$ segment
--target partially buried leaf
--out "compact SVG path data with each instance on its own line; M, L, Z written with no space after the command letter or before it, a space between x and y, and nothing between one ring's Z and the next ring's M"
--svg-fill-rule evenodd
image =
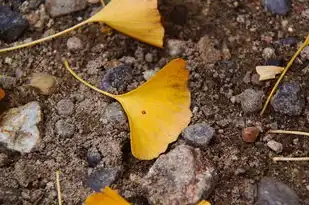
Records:
M115 191L110 188L111 187L105 187L103 191L99 193L95 193L88 196L85 202L85 205L131 205Z
M256 69L257 72L260 76L259 80L261 81L266 80L273 79L277 76L276 75L281 73L284 69L284 67L276 66L257 66Z
M0 100L1 100L5 97L5 93L3 89L0 88Z
M69 67L67 62L65 62L66 68L70 71L73 76L86 85L95 90L101 93L111 97L119 101L123 107L128 117L130 126L131 148L133 155L137 158L143 160L150 160L155 158L167 150L168 144L176 140L183 129L189 124L192 114L190 110L190 104L191 100L190 96L190 92L187 86L189 72L183 59L175 59L168 64L154 76L154 77L144 84L131 92L121 95L113 95L104 91L100 90L77 76Z

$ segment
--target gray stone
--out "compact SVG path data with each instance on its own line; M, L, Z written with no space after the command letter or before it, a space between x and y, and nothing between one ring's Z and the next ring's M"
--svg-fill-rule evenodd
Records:
M272 99L271 104L275 111L289 116L297 116L301 114L303 110L305 105L305 101L304 97L301 93L301 91L300 86L296 83L283 83L279 88L278 90Z
M110 69L109 69L103 77L101 84L101 89L108 92L122 92L126 91L127 88L130 83L132 83L133 78L132 69L130 66L126 65L120 65L120 66Z
M262 108L263 99L264 93L261 91L256 91L252 89L246 89L245 91L238 95L236 100L241 103L242 110L246 113L250 113L258 111Z
M70 37L67 41L67 48L72 51L81 50L83 47L82 41L79 38L75 37Z
M306 47L302 50L302 51L300 55L301 59L305 61L305 60L309 60L309 46L308 46Z
M28 27L28 23L19 13L12 11L9 7L5 6L0 6L0 39L9 43L14 41L18 39Z
M272 14L285 15L291 10L291 0L261 0L262 5L264 6L266 10L270 11Z
M183 138L189 143L198 146L204 146L208 145L211 140L215 134L215 129L211 127L205 123L199 123L197 124L191 125L184 129L183 134L182 132Z
M209 196L216 183L218 177L214 167L210 163L207 159L202 158L200 150L186 145L180 145L168 153L160 156L152 166L147 174L142 180L142 186L147 194L148 202L152 205L181 204L195 204L200 200L203 195L206 199Z
M202 59L205 64L213 64L221 60L221 52L214 47L215 45L213 41L206 35L207 36L203 36L199 41L198 44L197 44L200 55Z
M280 143L274 140L271 140L267 142L267 146L272 150L279 154L280 153L283 151L283 145Z
M62 137L70 137L74 134L75 130L75 126L70 120L66 120L60 119L62 120L57 121L55 126L56 132L56 133Z
M121 106L118 102L116 102L109 104L106 108L104 114L103 121L104 123L111 122L115 122L122 123L126 122L126 116Z
M167 41L167 46L169 55L173 57L180 56L181 56L181 55L184 51L185 43L182 41L174 39L171 39Z
M88 150L87 155L87 160L89 167L96 167L100 162L102 158L102 157L99 151L95 148L92 148Z
M104 187L109 186L117 179L120 173L120 170L117 168L102 168L89 175L86 181L86 185L96 192L100 192Z
M290 187L283 183L274 179L269 177L264 177L266 178L262 178L258 185L258 199L255 205L300 205L298 196L297 195Z
M151 63L153 60L153 54L151 53L147 53L145 56L145 58L146 62Z
M263 49L263 51L262 55L265 60L271 59L271 58L275 56L275 49L270 47L267 47Z
M57 104L57 110L59 115L61 115L68 116L73 114L74 110L74 103L69 99L64 99L60 100Z
M87 5L87 0L46 0L46 1L45 5L48 12L52 17L56 17L68 14L85 9Z

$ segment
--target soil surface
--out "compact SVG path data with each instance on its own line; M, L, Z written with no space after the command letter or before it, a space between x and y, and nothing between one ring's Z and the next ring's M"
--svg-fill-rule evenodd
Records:
M120 169L120 174L111 186L116 189L126 198L134 204L148 204L138 183L139 179L146 175L155 160L149 161L139 161L132 156L130 149L128 122L102 121L106 107L114 101L84 86L70 75L65 69L62 62L65 57L77 73L99 87L106 71L124 62L131 62L133 78L123 93L133 89L145 82L144 72L160 68L172 59L169 48L160 49L145 44L114 31L106 34L100 32L100 25L93 24L81 28L68 35L28 48L6 53L0 56L0 64L1 74L15 78L15 82L5 88L7 96L1 103L1 112L37 100L42 107L43 119L40 125L40 132L42 139L38 147L30 153L22 155L8 150L3 146L0 151L6 154L9 162L0 168L0 185L8 197L15 200L2 199L3 204L35 204L48 205L57 204L57 195L54 183L56 169L61 171L61 184L64 203L70 205L83 204L86 196L93 192L86 185L86 177L96 169L89 166L87 156L88 151L95 148L103 155L99 166ZM261 117L258 112L244 113L240 104L233 102L234 97L249 88L262 91L266 97L275 81L257 83L256 78L255 66L265 64L263 50L268 47L276 49L273 58L282 60L283 66L297 49L297 45L283 45L277 41L294 36L299 45L308 34L308 20L300 14L309 7L309 1L293 0L292 10L285 16L278 16L265 11L258 0L186 1L179 10L189 11L185 17L175 10L176 1L160 1L160 9L166 31L165 40L166 46L171 39L179 39L184 45L184 50L178 56L187 60L190 75L189 86L192 93L192 102L191 109L193 113L191 124L203 122L213 127L216 133L209 145L201 148L204 157L212 161L218 171L219 181L209 198L214 205L232 205L251 204L243 196L247 184L255 184L264 176L273 177L289 185L299 196L303 205L309 205L309 162L273 162L272 157L279 155L267 147L267 131L272 128L300 130L307 130L309 121L306 114L309 109L307 104L301 115L290 117L276 112L269 106L266 113ZM42 36L44 32L59 31L69 27L90 16L90 13L99 8L100 4L91 4L84 10L53 19L52 24L43 26L43 31L28 29L18 41L22 41L29 38L36 39ZM283 151L279 156L309 156L309 138L286 135L273 135L269 137L283 144ZM57 78L57 90L54 94L46 96L27 86L32 75L38 72L49 73ZM283 81L296 82L301 88L302 94L308 97L309 80L305 70L309 62L298 58ZM206 62L199 50L199 40L206 34L217 51L225 51L211 63ZM262 129L259 138L253 143L245 143L241 138L242 128L256 126ZM74 125L75 132L70 136L60 136L54 128L59 120L64 120ZM57 103L64 99L72 100L75 109L68 115L58 114ZM82 40L82 49L77 51L67 49L67 39L73 36ZM186 142L180 136L177 142L171 145L169 149ZM0 42L1 48L13 45ZM2 5L10 3L0 1Z

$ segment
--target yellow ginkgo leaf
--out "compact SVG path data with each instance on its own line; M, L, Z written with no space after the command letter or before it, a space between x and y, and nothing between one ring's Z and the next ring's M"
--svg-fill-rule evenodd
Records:
M34 45L57 37L69 32L82 26L89 23L98 22L105 23L111 27L127 35L146 43L162 48L163 46L164 29L161 23L161 17L159 12L157 8L158 4L157 0L113 0L100 11L88 19L72 27L60 32L50 36L27 43L20 45L3 49L0 49L0 53Z
M95 193L88 196L85 202L85 205L130 205L130 203L128 202L115 191L113 190L109 187L105 187L103 191L99 193Z
M211 205L211 203L209 201L203 200L197 204L200 205Z
M99 92L115 99L121 103L127 115L130 126L131 148L133 155L137 158L143 160L150 160L157 157L167 149L168 144L176 140L183 129L189 124L192 114L190 110L190 93L187 86L189 72L186 68L184 59L175 59L168 64L154 76L154 77L144 84L131 92L121 95L113 95L98 89L80 78L70 69L67 62L65 62L66 68L70 71L73 76L86 85Z
M260 77L259 80L261 81L266 80L273 79L277 76L276 75L281 73L284 69L284 67L276 66L256 66L256 70Z

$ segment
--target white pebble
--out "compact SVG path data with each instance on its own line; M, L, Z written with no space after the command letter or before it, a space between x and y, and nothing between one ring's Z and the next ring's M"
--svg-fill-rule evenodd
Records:
M271 140L267 142L267 145L269 148L277 153L281 153L283 150L283 145L280 143L274 140Z
M82 49L82 45L83 47L81 40L78 38L76 37L72 37L68 39L67 42L67 48L70 50L78 50Z

